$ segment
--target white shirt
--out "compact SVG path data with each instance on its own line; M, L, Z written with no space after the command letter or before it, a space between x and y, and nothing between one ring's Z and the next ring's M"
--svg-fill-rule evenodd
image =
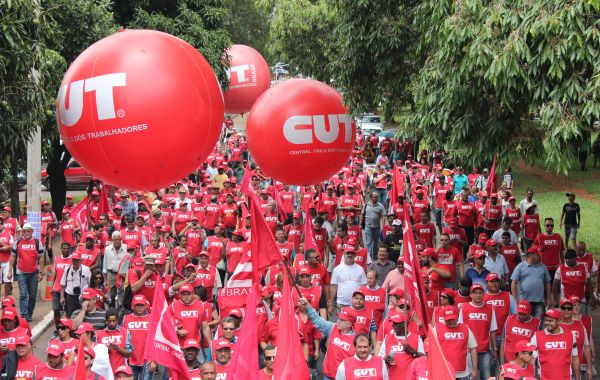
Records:
M484 268L490 272L496 273L499 277L503 277L504 275L508 275L509 273L508 267L505 259L503 255L497 253L495 260L490 258L489 253L486 253L484 264Z
M79 286L82 293L84 289L88 288L90 281L91 277L91 273L90 268L86 266L81 264L79 270L76 271L70 266L64 271L61 280L60 284L65 287L65 293L70 295L74 295L73 288Z
M349 306L352 302L352 293L360 288L360 286L365 285L367 281L365 272L361 266L355 263L350 266L343 262L334 268L331 279L331 284L337 285L337 297L336 295L337 304L343 306Z

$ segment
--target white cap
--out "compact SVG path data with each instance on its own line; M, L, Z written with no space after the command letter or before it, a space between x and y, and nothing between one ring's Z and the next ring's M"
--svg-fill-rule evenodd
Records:
M33 228L31 224L29 223L25 223L22 228L24 230L33 230Z

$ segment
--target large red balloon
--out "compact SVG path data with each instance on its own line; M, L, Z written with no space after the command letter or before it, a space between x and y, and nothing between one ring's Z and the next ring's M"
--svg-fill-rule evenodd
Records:
M258 51L248 46L242 45L233 45L226 51L230 58L229 79L229 85L227 90L224 95L225 103L225 112L229 114L242 114L248 112L252 107L257 98L267 89L270 87L270 70L268 64Z
M129 189L150 190L163 187L187 175L201 165L217 141L222 127L224 108L220 87L213 71L202 55L188 43L169 34L147 30L126 30L100 40L84 51L72 64L63 78L58 97L57 114L60 134L69 151L77 161L95 176L108 183Z
M328 178L340 169L347 161L353 149L355 137L355 127L351 118L343 104L341 95L331 87L318 81L305 79L292 79L279 84L266 91L256 102L250 112L247 123L248 148L256 162L267 175L282 182L295 185L308 185L320 182Z

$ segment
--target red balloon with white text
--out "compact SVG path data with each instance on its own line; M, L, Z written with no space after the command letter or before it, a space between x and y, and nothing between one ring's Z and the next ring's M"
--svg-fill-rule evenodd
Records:
M268 64L258 51L248 46L242 45L232 45L227 51L230 61L230 66L228 70L229 82L228 88L224 95L225 107L226 114L242 114L248 112L251 108L256 100L264 91L270 87L270 70Z
M129 189L152 190L164 187L186 176L200 166L218 140L224 116L224 106L220 87L211 66L196 49L181 39L162 32L147 30L125 30L100 40L85 50L70 66L62 81L57 101L57 116L60 134L68 150L81 165L104 182Z
M304 79L293 79L281 83L268 90L258 99L250 112L247 123L248 148L256 162L266 175L285 183L295 185L306 185L315 184L328 178L338 171L348 160L353 148L355 139L355 126L342 101L342 97L335 89L319 81Z

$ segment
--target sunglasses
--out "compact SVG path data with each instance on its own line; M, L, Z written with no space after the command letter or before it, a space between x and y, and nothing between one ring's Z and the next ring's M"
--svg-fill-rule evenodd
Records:
M309 259L315 259L315 260L320 258L320 256L312 256L314 257L309 257Z
M566 311L572 311L573 309L573 307L563 307L565 306L561 307L561 310Z
M265 356L265 360L267 361L271 361L274 360L275 356Z
M223 330L228 331L232 331L235 329L233 328L227 327L229 328L222 328Z
M410 306L402 304L400 305L398 305L400 309L406 309L404 308L409 309L410 309Z
M533 355L533 352L523 351L520 353L524 354L531 355L529 356Z
M59 326L58 325L57 330L68 330L68 327L64 326Z
M554 227L554 224L547 224L544 226L549 227Z

